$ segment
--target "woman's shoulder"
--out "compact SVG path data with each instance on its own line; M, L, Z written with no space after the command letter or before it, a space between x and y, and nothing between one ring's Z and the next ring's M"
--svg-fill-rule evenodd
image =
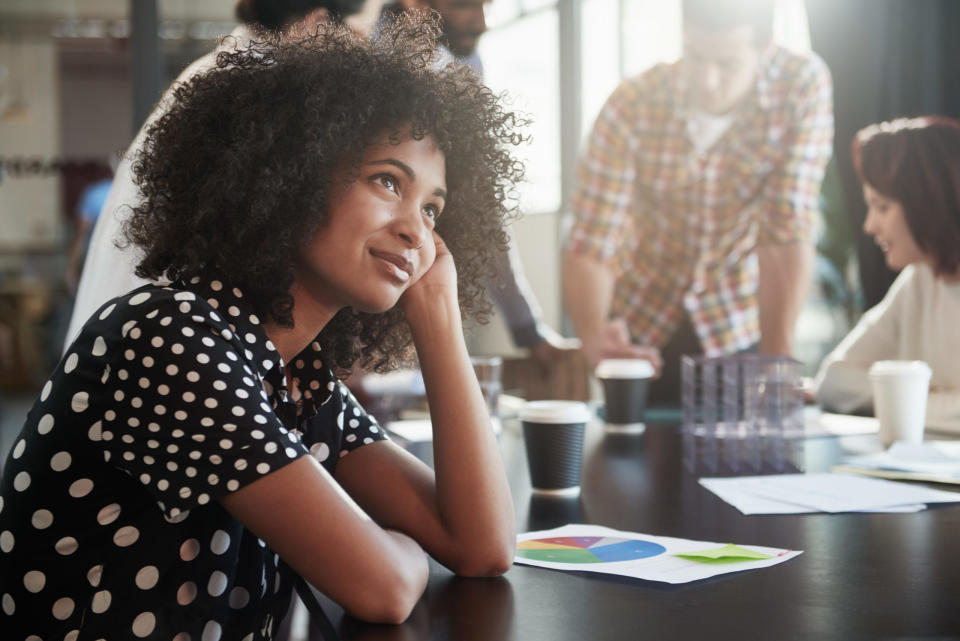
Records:
M131 351L137 354L145 350L167 355L171 361L176 361L184 354L215 347L211 341L230 343L224 346L231 351L245 353L244 345L237 340L238 328L218 311L219 300L204 297L204 292L182 284L152 283L133 290L102 305L88 320L77 337L65 352L104 358L108 361L127 359Z
M891 286L889 296L895 297L901 300L903 304L912 306L915 304L928 305L936 299L941 298L941 290L948 289L953 286L936 274L930 266L925 264L912 264L903 269Z
M924 266L911 264L904 268L896 278L889 288L883 300L881 305L901 304L908 300L922 299L933 285L935 278L930 270Z
M203 312L208 316L213 307L193 291L167 283L150 283L107 301L88 319L76 340L83 341L93 335L102 337L118 334L126 338L133 332L133 338L137 338L147 328L170 328L188 321L195 323Z

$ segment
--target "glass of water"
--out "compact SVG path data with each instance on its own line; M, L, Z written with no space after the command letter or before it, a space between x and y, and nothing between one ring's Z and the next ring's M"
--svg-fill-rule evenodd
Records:
M501 375L503 362L500 356L471 356L471 361L487 407L489 415L493 418L499 416L499 400L502 389Z

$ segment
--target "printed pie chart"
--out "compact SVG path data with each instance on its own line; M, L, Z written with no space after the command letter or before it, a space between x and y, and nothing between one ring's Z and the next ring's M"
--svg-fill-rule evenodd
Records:
M665 552L666 548L659 544L644 540L613 537L556 537L521 541L517 546L517 556L533 560L560 563L582 564L627 561L642 559L659 555Z

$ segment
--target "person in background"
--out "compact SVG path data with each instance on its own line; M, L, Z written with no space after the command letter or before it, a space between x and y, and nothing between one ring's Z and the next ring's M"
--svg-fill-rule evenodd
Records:
M65 279L69 293L75 296L78 285L91 235L94 227L109 193L112 183L112 177L97 180L86 187L81 195L76 212L76 219L72 238L68 252Z
M370 12L378 13L382 2L376 0L239 0L235 8L236 17L242 23L211 52L195 61L184 70L164 94L124 155L116 170L113 185L94 227L86 255L64 344L68 347L90 315L104 302L147 282L135 275L135 268L140 259L137 248L123 245L120 229L129 212L142 201L133 179L131 161L142 148L146 130L169 109L175 87L197 74L213 68L219 54L245 47L253 39L271 33L295 37L311 32L318 25L330 20L337 22L349 19L368 29L372 26Z
M544 321L541 308L527 281L516 249L511 245L510 250L494 260L495 272L488 281L487 292L501 314L516 346L530 351L530 355L545 369L564 365L579 348L579 341L564 338ZM483 8L493 0L401 0L383 7L385 15L411 9L434 10L441 17L445 48L455 60L473 69L482 77L483 73L482 62L476 50L480 38L487 30Z
M608 357L646 358L663 367L662 376L651 385L650 402L678 402L681 354L715 356L755 350L768 355L789 354L796 320L810 279L820 184L831 153L833 126L831 78L825 64L816 55L795 53L772 44L773 0L683 0L683 56L675 63L658 65L618 86L599 114L581 158L572 204L573 222L564 248L563 289L566 307L591 364Z
M868 209L863 229L881 247L889 268L902 271L882 301L864 314L855 327L824 360L815 381L817 399L828 411L853 412L869 410L872 405L872 394L867 371L878 360L923 360L932 368L931 389L927 406L927 428L960 431L960 333L957 322L960 317L960 122L943 117L926 117L879 123L859 131L853 142L853 158Z
M143 197L124 223L125 237L142 249L138 276L158 280L104 303L84 326L36 400L0 477L0 588L4 635L10 638L273 639L300 576L362 620L397 624L406 618L427 585L428 554L460 576L493 576L509 569L515 544L514 508L489 418L466 349L461 322L484 308L482 277L492 254L506 250L509 190L523 173L510 148L521 140L519 119L462 66L436 67L437 24L406 16L371 41L339 26L322 26L315 35L262 42L220 55L214 68L178 85L164 114L147 128L131 167ZM434 469L397 447L336 378L357 362L381 371L415 355L424 374L434 433Z

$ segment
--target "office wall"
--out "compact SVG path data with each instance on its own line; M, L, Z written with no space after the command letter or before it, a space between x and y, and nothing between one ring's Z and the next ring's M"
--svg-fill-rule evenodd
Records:
M7 157L25 156L51 159L59 153L60 140L57 57L54 44L49 41L0 41L0 56L9 66L17 84L13 96L22 99L23 109L0 119L0 155ZM59 216L59 179L56 175L17 177L7 175L0 183L0 244L4 247L45 247L59 242L60 235Z
M132 110L128 55L125 50L111 50L105 47L104 50L66 50L60 52L61 90L62 156L68 159L85 160L104 160L127 147L132 137Z

